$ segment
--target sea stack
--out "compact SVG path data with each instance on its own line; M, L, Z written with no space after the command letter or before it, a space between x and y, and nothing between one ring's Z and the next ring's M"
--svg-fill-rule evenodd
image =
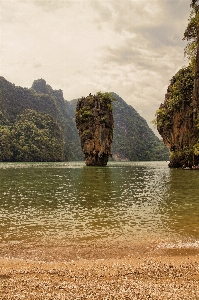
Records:
M76 117L76 124L80 138L81 142L81 146L85 161L86 166L107 166L108 158L112 155L111 152L111 146L113 138L113 130L114 124L112 110L112 103L113 97L111 93L103 93L99 92L95 95L89 95L78 100L75 113Z

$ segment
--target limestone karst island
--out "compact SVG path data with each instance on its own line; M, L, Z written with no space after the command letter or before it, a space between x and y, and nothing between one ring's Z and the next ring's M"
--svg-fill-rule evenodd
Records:
M107 93L99 93L93 96L91 94L78 100L77 105L76 112L75 110L77 128L81 139L81 145L85 160L86 166L106 166L108 161L109 156L111 156L111 147L113 136L113 125L112 102L112 98L111 94Z

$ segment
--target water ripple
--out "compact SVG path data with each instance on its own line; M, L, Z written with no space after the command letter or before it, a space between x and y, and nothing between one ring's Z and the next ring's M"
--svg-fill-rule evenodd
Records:
M79 240L100 239L122 239L150 238L160 239L165 236L179 236L199 238L199 201L198 197L199 181L199 173L189 172L183 172L183 170L170 170L165 162L128 162L120 163L110 162L107 167L86 167L83 162L64 163L0 163L0 178L1 182L0 189L0 221L1 227L0 236L1 240L30 240L35 238L58 237L68 240L73 239Z

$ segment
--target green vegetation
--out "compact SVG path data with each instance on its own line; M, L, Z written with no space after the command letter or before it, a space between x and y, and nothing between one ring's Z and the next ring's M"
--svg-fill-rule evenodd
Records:
M109 109L108 110L112 111L112 101L114 101L115 100L113 95L112 93L104 92L106 93L98 92L94 95L89 94L89 96L80 98L79 101L84 100L86 99L86 103L88 103L82 107L78 109L78 113L76 109L75 111L75 115L78 116L80 116L82 118L93 115L92 108L93 107L93 103L98 99L100 100L101 107L105 106ZM99 110L99 107L98 108Z
M2 112L0 110L0 125L8 125L9 123L9 122Z
M184 38L182 39L188 41L186 48L185 46L185 51L184 51L188 58L191 67L195 73L196 57L197 48L196 50L197 45L198 27L199 22L198 5L198 0L193 0L192 2L191 0L191 5L192 9L190 15L188 24L186 29L184 33Z
M170 82L171 82L168 88L167 93L166 100L167 98L167 106L168 110L172 111L173 110L180 110L182 106L183 101L187 101L190 102L191 96L193 90L194 78L194 73L191 67L189 66L179 70L173 77Z
M82 151L86 165L91 166L106 166L109 158L111 155L111 147L113 136L113 123L114 125L112 110L112 100L113 96L109 93L103 93L99 92L95 95L88 94L89 96L80 98L77 103L75 112L76 124L81 142Z
M187 45L185 49L185 53L189 59L189 63L188 67L181 68L172 78L168 87L164 102L156 113L156 118L154 122L157 126L157 128L163 139L170 149L170 167L182 167L182 165L188 165L188 166L199 163L199 120L198 101L199 103L198 94L198 69L196 57L198 55L199 29L199 0L192 0L191 5L192 9L187 27L184 34L184 40L188 41Z
M32 88L29 89L15 86L2 77L0 77L0 126L14 126L19 117L26 109L30 109L35 111L41 113L51 116L53 118L54 122L58 124L61 129L64 142L64 156L62 156L62 160L81 160L82 156L78 134L75 125L75 121L71 118L66 102L63 97L63 94L61 90L53 90L50 86L46 84L45 80L41 79L34 81ZM20 148L26 152L27 148ZM53 153L51 157L56 157Z
M84 137L88 137L88 135L91 135L91 131L93 130L92 126L96 120L96 116L98 116L100 124L105 123L103 124L107 124L108 120L107 116L103 113L106 112L112 112L113 108L112 107L112 102L114 98L112 93L104 92L106 93L99 92L94 95L89 94L89 96L78 99L77 106L74 112L75 114L76 123L79 129L79 134L81 130L81 136ZM84 103L83 107L82 103Z
M170 157L170 161L171 161L173 166L175 166L175 168L179 168L183 166L190 166L190 165L192 162L193 158L193 154L190 150L190 149L186 147L182 150L175 151L171 151Z
M98 92L96 96L99 98L100 98L100 102L103 106L103 104L108 106L108 108L111 112L112 110L112 101L115 101L115 99L112 93L107 92L103 93L102 92Z
M6 126L0 126L0 161L11 161L13 157L12 146L12 139L10 127Z
M109 109L113 111L114 124L112 149L113 159L120 160L138 161L157 160L168 160L169 156L168 149L164 146L163 142L158 139L153 132L149 127L146 122L136 111L133 107L129 105L121 98L117 94L113 93L104 93L104 98L101 104L104 100ZM91 137L91 133L88 126L84 131L82 137L87 139ZM69 102L74 109L76 106L77 100L72 100L74 101ZM99 123L106 122L106 117L102 116ZM74 117L72 109L70 110L72 117ZM86 99L90 101L89 95ZM89 123L88 121L85 117L85 122ZM99 93L96 95L100 95L103 93Z
M197 142L193 147L193 152L195 156L199 156L199 142Z
M0 160L3 161L62 161L64 156L64 146L62 133L57 123L53 119L52 117L46 114L38 113L32 110L26 110L20 115L19 115L15 123L11 126L1 126L0 129Z
M177 167L182 167L182 165L189 165L192 160L193 162L193 143L191 142L193 133L195 130L193 127L191 131L186 129L186 122L190 123L188 120L192 117L190 116L193 104L192 103L192 97L194 85L194 77L192 65L188 65L190 66L181 69L173 76L168 87L167 92L165 97L165 101L156 112L156 120L157 128L160 134L164 137L165 141L172 140L174 141L170 144L170 166ZM175 132L179 131L179 137L173 138L173 132L175 129ZM180 138L180 135L183 135L183 139L181 136L182 143L176 141ZM174 123L175 117L176 119L178 123Z
M62 90L54 90L42 79L36 80L30 89L15 86L0 76L0 161L36 161L83 160L79 136L76 128L74 111L76 108L77 100L68 101L64 100ZM145 120L129 105L117 95L113 93L104 93L98 92L95 97L100 97L100 106L106 105L107 110L113 111L114 123L112 153L121 159L134 160L168 160L168 152L162 143L149 128ZM90 95L86 97L88 106L81 111L82 118L85 122L92 122L94 111L89 111L89 103L92 103L93 97ZM108 118L102 114L99 118L99 124L108 123ZM84 133L85 138L91 138L91 133L88 127Z
M77 118L78 116L79 120L80 118L82 122L85 121L87 121L88 117L90 120L90 117L93 117L93 114L91 110L90 109L90 105L89 107L88 105L83 107L77 112L75 109L75 114Z
M112 150L113 156L116 156L120 159L128 160L133 161L141 161L164 160L168 160L169 154L167 149L164 145L163 142L158 139L153 132L149 127L147 123L136 111L133 107L127 104L124 100L114 93L112 93L116 101L113 102L113 108L114 126L113 139Z
M173 115L175 114L184 108L184 105L188 105L191 106L192 100L192 96L194 83L194 79L193 70L190 65L189 66L181 69L173 76L168 87L167 92L165 97L165 101L156 112L156 122L158 130L161 134L163 130L170 129L173 124Z

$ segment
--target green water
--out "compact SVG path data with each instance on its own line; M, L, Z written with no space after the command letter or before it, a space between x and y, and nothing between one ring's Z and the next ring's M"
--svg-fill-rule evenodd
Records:
M109 162L108 167L86 167L83 162L75 163L0 163L0 241L4 242L15 241L40 241L50 239L58 239L62 241L89 241L93 240L110 241L129 241L144 240L175 241L181 242L190 241L199 248L199 171L186 171L179 169L169 169L166 162Z

